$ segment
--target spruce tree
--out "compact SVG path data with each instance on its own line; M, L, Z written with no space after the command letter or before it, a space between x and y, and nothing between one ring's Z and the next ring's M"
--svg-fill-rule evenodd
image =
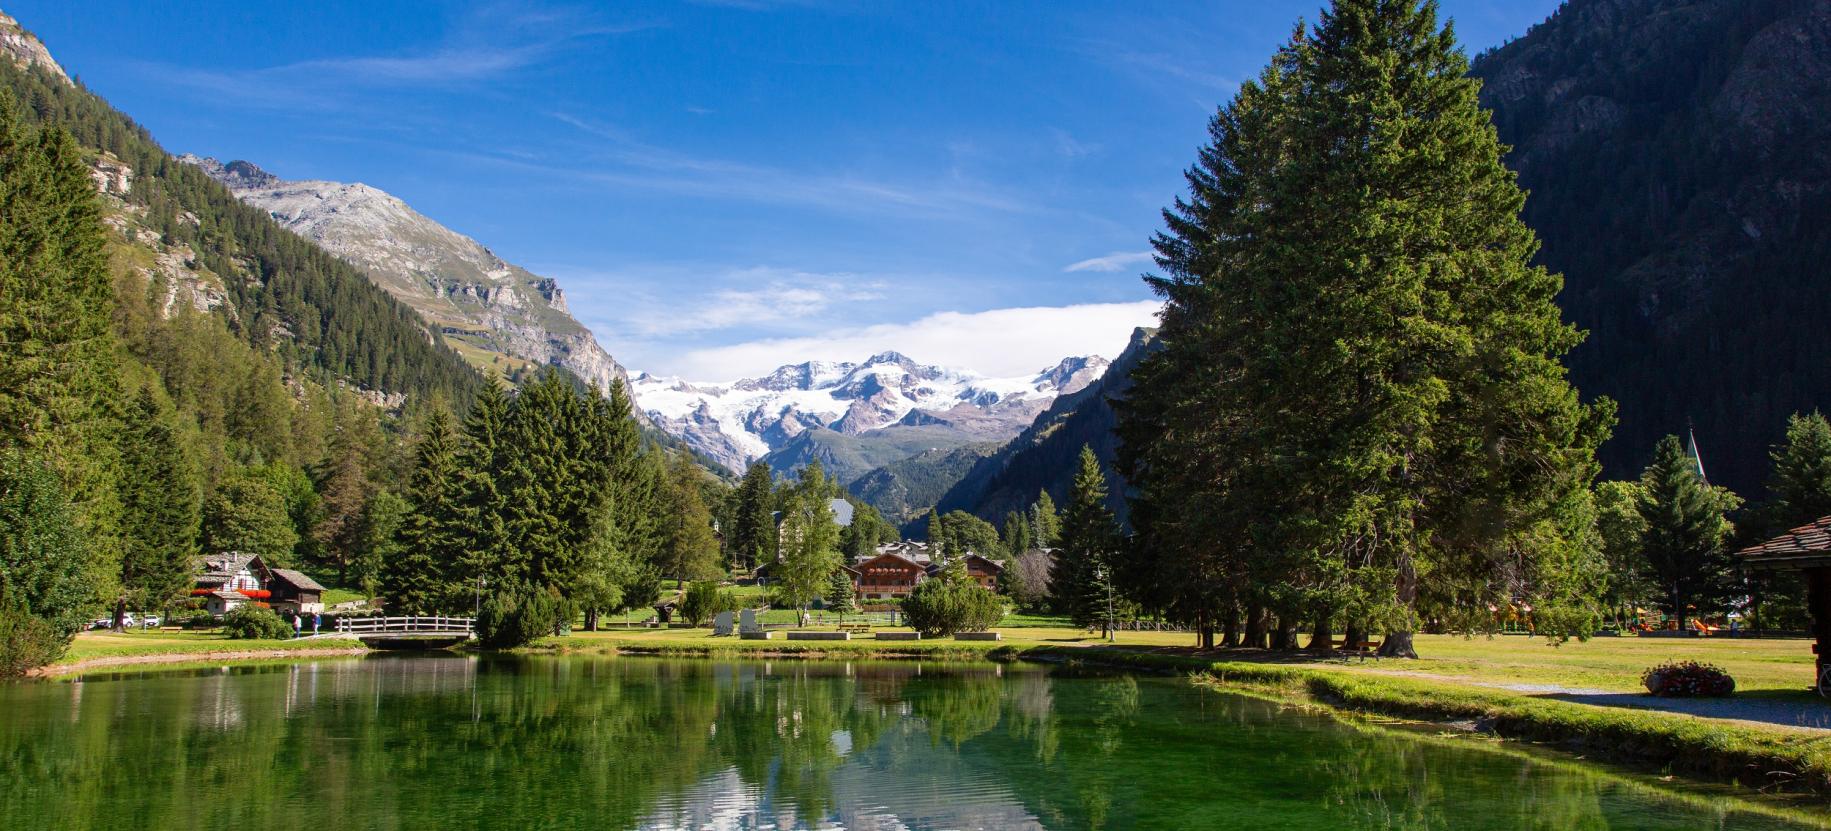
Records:
M464 474L459 438L448 415L440 408L428 413L416 445L414 470L405 495L409 509L396 530L393 555L381 559L378 588L390 613L411 615L450 611L475 611L482 591L466 557L471 538L467 526L473 517L464 501L471 481Z
M348 575L349 585L360 591L364 597L372 597L381 593L381 578L387 563L399 556L402 550L399 535L413 508L406 498L385 487L374 492L363 509L359 526L355 534Z
M1011 511L1006 514L1002 528L1002 542L1005 548L1013 557L1034 547L1032 540L1032 525L1019 512Z
M1831 422L1817 411L1806 415L1796 414L1789 418L1784 442L1771 451L1773 470L1768 484L1771 500L1768 510L1770 517L1770 533L1780 533L1831 515Z
M937 510L931 508L926 523L926 540L930 549L930 555L936 563L944 563L949 554L948 545L949 540L946 526L943 518L939 515Z
M129 410L121 437L122 558L120 579L121 593L114 607L115 626L119 628L129 607L155 612L184 597L192 582L201 514L201 495L198 475L184 447L174 416L149 386L141 388Z
M1106 505L1107 485L1105 474L1091 448L1083 446L1079 467L1073 482L1069 503L1063 512L1056 567L1051 588L1058 611L1069 616L1076 626L1088 627L1100 622L1104 635L1109 597L1116 601L1113 579L1113 555L1118 543L1117 529L1112 512Z
M667 478L667 504L663 516L666 527L665 559L667 576L676 580L678 588L684 588L686 582L717 579L720 575L717 541L712 528L712 517L701 496L703 475L698 466L687 453L676 454Z
M856 611L852 578L850 573L841 568L832 571L824 597L825 607L827 611L842 615Z
M63 645L84 625L92 609L99 608L86 572L89 544L76 520L75 513L64 493L63 486L52 467L24 450L0 450L0 609L17 609L47 624Z
M327 470L318 486L320 501L317 521L312 529L321 561L335 569L339 586L350 586L350 571L354 558L358 555L364 523L363 512L375 490L369 480L366 461L373 452L346 429L333 444Z
M118 355L110 319L113 289L99 202L83 152L67 132L52 126L30 131L16 116L10 96L0 95L0 449L23 448L55 470L86 545L68 552L86 558L81 564L99 601L114 601L120 568L118 472L119 378Z
M459 562L443 566L452 570L452 581L472 587L488 585L504 588L513 554L507 526L508 508L498 482L498 475L504 456L502 448L510 412L510 400L498 381L492 377L479 391L463 421L463 441L457 445L457 468L461 477L461 486L458 494L460 519L455 525L460 538L455 551L461 555Z
M1061 522L1054 501L1046 491L1041 491L1030 509L1030 519L1032 526L1030 537L1036 548L1051 548L1057 545L1061 527Z
M773 486L768 466L761 462L753 462L748 468L736 492L736 508L733 527L731 531L733 558L732 569L738 571L750 571L762 564L773 560L775 551L775 525L773 519Z
M1154 243L1163 274L1146 280L1166 301L1157 353L1144 360L1122 413L1122 468L1157 522L1175 524L1172 532L1142 531L1149 541L1187 540L1183 551L1140 545L1141 555L1172 560L1139 569L1165 590L1149 600L1191 618L1224 613L1236 588L1299 605L1346 607L1387 630L1382 653L1409 657L1420 608L1447 613L1566 593L1559 574L1587 527L1579 518L1613 406L1580 404L1559 360L1581 337L1554 304L1562 280L1531 263L1537 240L1518 217L1524 202L1450 29L1439 26L1434 3L1405 0L1336 0L1314 26L1302 28L1210 123L1211 140L1187 175L1191 193L1164 213L1167 229ZM1178 578L1174 560L1187 552L1197 579Z
M1733 580L1733 563L1724 546L1733 528L1724 516L1740 502L1731 493L1709 485L1700 477L1695 458L1688 453L1677 436L1667 436L1657 444L1653 461L1643 474L1640 512L1645 528L1641 546L1664 608L1683 628L1693 612L1705 616L1725 607L1736 586Z

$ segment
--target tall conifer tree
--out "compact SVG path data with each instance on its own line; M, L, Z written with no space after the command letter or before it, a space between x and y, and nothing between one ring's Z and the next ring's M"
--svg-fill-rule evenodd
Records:
M115 624L119 628L129 607L155 612L182 598L192 582L201 514L201 495L198 475L180 439L174 417L149 386L141 389L131 405L121 438L122 456L121 484L123 553L120 582L122 592L114 608Z
M1435 3L1412 0L1336 0L1313 27L1302 28L1210 123L1211 141L1187 176L1191 194L1164 213L1168 230L1155 241L1162 275L1147 280L1167 300L1158 353L1146 359L1124 410L1124 469L1155 521L1180 523L1175 534L1142 533L1157 540L1186 539L1187 549L1140 546L1142 556L1194 556L1192 590L1219 592L1243 575L1274 603L1298 586L1310 605L1355 606L1355 617L1386 627L1383 653L1410 657L1418 609L1460 610L1566 593L1557 576L1582 542L1575 534L1613 405L1581 405L1559 359L1581 339L1554 304L1562 280L1531 263L1537 241L1518 216L1524 201L1451 31L1438 23ZM1158 606L1197 606L1187 595L1149 598ZM1211 595L1198 612L1218 613L1228 600ZM1171 580L1174 568L1138 569Z
M1084 445L1067 507L1063 512L1057 563L1051 585L1056 606L1079 627L1101 623L1103 634L1106 628L1108 603L1115 593L1113 578L1114 556L1119 540L1114 516L1106 504L1108 489L1105 474L1091 448Z
M754 462L749 466L737 491L734 525L730 531L733 556L732 569L748 571L775 558L775 527L773 519L773 485L768 466L762 462Z
M1696 462L1676 436L1667 436L1657 444L1653 461L1643 474L1640 513L1645 526L1641 545L1665 610L1684 627L1692 615L1709 615L1723 608L1737 588L1732 579L1734 566L1724 546L1733 528L1724 515L1740 503L1730 492L1709 485L1699 476Z
M428 413L415 449L415 465L405 498L410 508L397 529L395 553L380 564L380 590L390 614L425 614L443 611L476 611L483 587L475 582L475 576L467 566L468 523L473 517L464 501L470 481L461 467L460 441L449 416L440 408Z

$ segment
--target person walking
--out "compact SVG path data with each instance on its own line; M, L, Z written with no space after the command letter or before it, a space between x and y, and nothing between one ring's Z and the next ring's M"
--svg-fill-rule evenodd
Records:
M301 617L295 612L291 613L291 617L295 635L295 638L299 637L301 633L302 623Z
M314 613L313 618L313 635L315 636L319 634L322 618L322 613Z

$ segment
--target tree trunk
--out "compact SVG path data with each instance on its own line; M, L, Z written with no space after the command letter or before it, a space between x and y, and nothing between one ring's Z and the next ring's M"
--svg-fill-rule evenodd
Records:
M1416 569L1410 555L1401 555L1396 582L1396 599L1408 613L1414 611L1418 587ZM1404 630L1388 630L1377 653L1380 657L1398 657L1414 659L1418 657L1413 644L1414 634L1408 623Z
M1308 647L1308 651L1322 654L1327 654L1333 651L1332 636L1332 630L1330 624L1331 614L1325 610L1317 614Z
M1344 634L1344 648L1351 650L1358 649L1358 645L1366 641L1366 633L1359 623L1350 622L1346 626Z
M1243 644L1246 648L1261 649L1265 648L1266 642L1265 622L1263 609L1255 603L1248 603L1245 614L1245 630Z
M598 632L599 618L599 612L595 609L589 609L585 615L585 631Z
M1240 644L1240 624L1237 607L1231 604L1223 611L1224 617L1222 622L1223 630L1223 646L1229 648L1237 648Z
M1280 615L1277 621L1272 640L1271 649L1281 651L1295 650L1297 646L1296 628L1295 623Z
M126 607L126 600L124 595L117 599L112 621L112 629L117 632L124 631L124 622Z

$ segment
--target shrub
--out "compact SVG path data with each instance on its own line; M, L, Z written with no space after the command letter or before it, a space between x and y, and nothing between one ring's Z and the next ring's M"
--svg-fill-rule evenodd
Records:
M710 620L721 612L738 610L739 605L729 593L722 591L717 581L697 581L690 584L680 605L679 612L684 620L690 625L696 627Z
M233 639L286 639L295 635L292 626L268 608L246 603L235 607L225 614L223 623L228 636Z
M0 679L22 676L31 670L50 663L62 656L69 642L52 624L26 611L22 604L0 602Z
M484 603L476 620L476 629L480 642L487 647L499 649L524 646L542 637L554 634L560 623L565 610L560 599L546 592L536 592L528 594L507 593L494 596Z
M1651 695L1666 697L1718 697L1730 695L1735 690L1735 682L1729 674L1716 666L1691 661L1666 663L1652 668L1643 673L1642 682Z
M902 612L907 623L926 637L946 636L961 631L983 631L997 624L1003 617L1006 611L1003 599L969 579L959 570L951 566L935 577L918 585L902 603Z

